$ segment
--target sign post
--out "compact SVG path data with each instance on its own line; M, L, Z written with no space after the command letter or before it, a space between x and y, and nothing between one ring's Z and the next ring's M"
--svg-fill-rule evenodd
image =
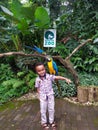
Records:
M56 29L47 29L49 30L45 30L44 33L44 47L56 47Z

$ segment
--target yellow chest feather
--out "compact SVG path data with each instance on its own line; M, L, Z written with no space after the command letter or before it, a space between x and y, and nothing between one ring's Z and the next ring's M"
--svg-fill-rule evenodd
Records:
M52 61L51 61L47 63L48 65L49 70L50 74L55 74L55 71L53 67Z

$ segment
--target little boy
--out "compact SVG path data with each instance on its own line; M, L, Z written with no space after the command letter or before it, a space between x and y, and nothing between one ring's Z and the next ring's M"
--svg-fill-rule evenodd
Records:
M42 127L46 130L50 128L49 127L47 123L47 119L46 114L48 108L49 117L49 121L50 125L53 129L54 130L56 129L56 125L54 121L54 111L55 113L54 107L55 103L54 102L54 92L52 86L52 82L55 80L65 80L68 84L71 83L71 80L67 78L60 76L51 75L47 73L46 74L46 70L45 67L43 63L37 63L35 66L35 70L38 75L37 79L36 77L35 87L37 88L38 96L39 94L40 105L41 119L41 123Z

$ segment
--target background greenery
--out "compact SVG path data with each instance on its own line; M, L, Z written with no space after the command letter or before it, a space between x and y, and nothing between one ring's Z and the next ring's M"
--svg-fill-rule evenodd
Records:
M0 53L8 52L13 51L22 51L26 53L35 53L32 50L25 48L25 45L31 46L36 45L41 48L49 54L54 55L59 55L64 58L65 58L79 45L86 39L92 39L92 43L89 43L83 47L76 53L72 56L71 61L78 73L81 85L94 85L98 86L98 28L98 1L96 0L47 0L49 1L43 0L28 0L28 2L23 4L18 0L1 0L0 3ZM0 82L0 102L3 103L14 98L19 96L32 90L34 90L34 83L36 75L32 70L33 69L31 65L38 60L46 63L47 62L40 58L28 57L30 58L16 56L18 57L8 57L0 59L0 73L1 77ZM43 47L43 38L44 30L50 28L57 28L57 44L56 48L52 48L48 49ZM60 83L62 92L61 96L72 96L76 95L76 89L73 82L69 87L65 82L61 81ZM73 80L71 76L60 63L56 60L59 70L59 74L71 78ZM59 94L56 86L54 83L55 96L59 96Z

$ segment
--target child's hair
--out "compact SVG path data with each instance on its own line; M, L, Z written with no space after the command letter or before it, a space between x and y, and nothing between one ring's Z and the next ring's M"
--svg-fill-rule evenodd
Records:
M36 67L41 65L45 66L44 65L42 62L38 62L34 64L34 69L36 73Z

